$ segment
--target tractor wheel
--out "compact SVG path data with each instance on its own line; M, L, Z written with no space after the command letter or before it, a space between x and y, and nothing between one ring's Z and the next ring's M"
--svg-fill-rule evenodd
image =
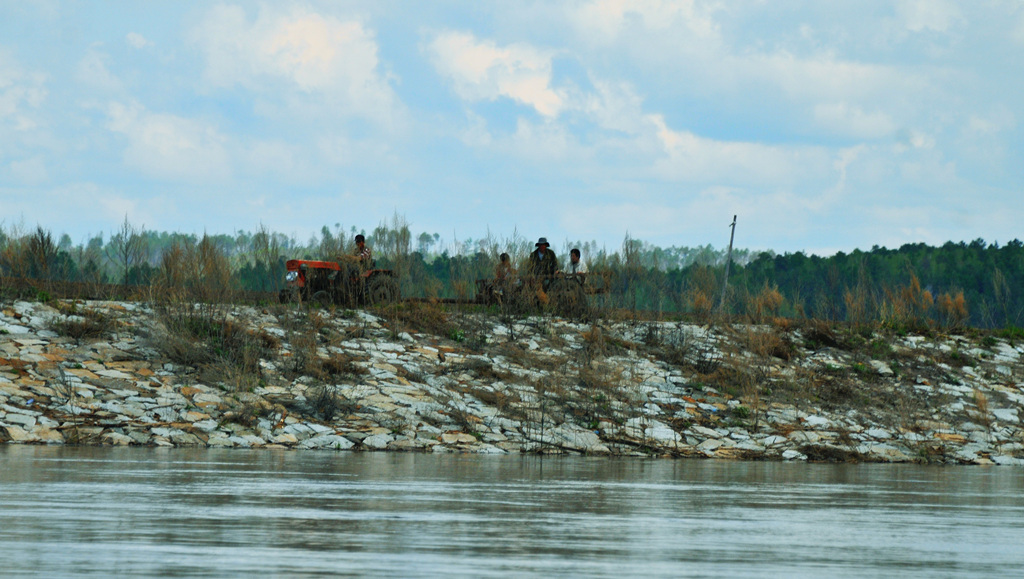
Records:
M369 281L367 292L367 302L371 305L384 305L392 303L399 299L399 289L398 285L393 278L385 275L378 275Z
M548 289L549 303L553 311L558 315L568 318L585 318L589 312L589 307L585 291L582 285L571 279L562 278L553 281Z
M325 291L319 291L314 293L311 297L311 301L325 308L332 305L333 301L331 296L329 292Z

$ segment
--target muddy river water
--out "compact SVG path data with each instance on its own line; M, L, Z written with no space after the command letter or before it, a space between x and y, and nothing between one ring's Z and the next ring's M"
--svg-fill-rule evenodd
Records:
M0 445L0 576L7 577L290 577L335 576L425 577L441 576L708 577L852 577L1020 577L1024 566L1024 470L1012 467L951 467L549 457L137 448L89 448Z

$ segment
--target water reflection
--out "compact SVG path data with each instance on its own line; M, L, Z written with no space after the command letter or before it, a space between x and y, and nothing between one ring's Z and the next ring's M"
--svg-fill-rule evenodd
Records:
M140 576L334 575L425 576L456 574L482 577L566 574L576 576L821 576L826 575L981 576L1016 575L1024 560L1018 548L1024 538L1024 478L1018 469L940 468L905 465L838 465L457 455L0 446L0 567L13 575Z

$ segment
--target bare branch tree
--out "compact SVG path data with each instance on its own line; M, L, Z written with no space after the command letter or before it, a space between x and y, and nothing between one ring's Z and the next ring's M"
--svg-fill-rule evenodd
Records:
M132 268L142 263L148 256L147 240L144 234L144 226L137 228L130 223L126 214L123 224L118 231L113 234L109 243L106 248L106 253L109 260L113 262L122 273L122 285L128 285Z

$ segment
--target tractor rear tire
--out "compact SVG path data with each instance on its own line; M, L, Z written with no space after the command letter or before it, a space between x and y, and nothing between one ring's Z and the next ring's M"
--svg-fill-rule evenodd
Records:
M333 301L330 293L326 291L319 291L314 293L311 297L311 301L325 308L333 304Z
M392 277L384 275L378 275L369 281L367 292L367 302L371 305L384 305L392 303L400 299L400 291L397 283Z

